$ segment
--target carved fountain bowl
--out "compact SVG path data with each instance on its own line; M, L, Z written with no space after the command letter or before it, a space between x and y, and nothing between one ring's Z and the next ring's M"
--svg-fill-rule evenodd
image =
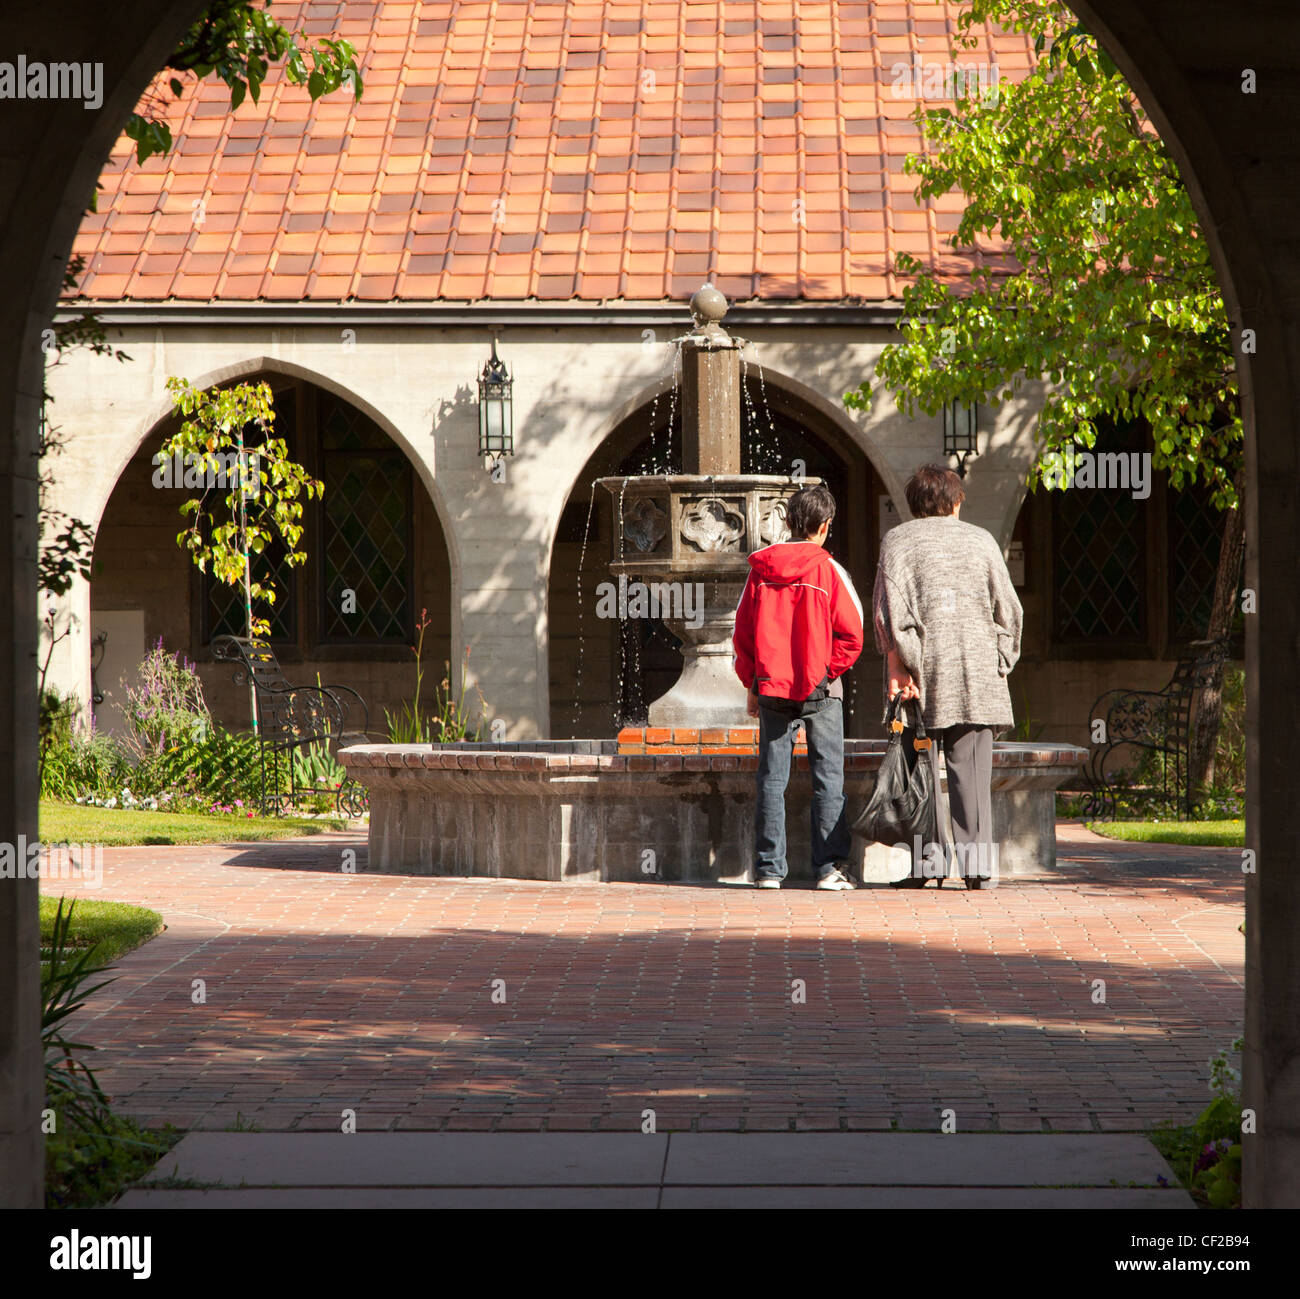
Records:
M613 573L646 576L742 580L748 573L748 556L757 549L790 538L784 514L788 499L802 487L819 483L817 478L794 479L779 475L651 475L601 478L596 482L613 496L615 516L615 552L608 566Z

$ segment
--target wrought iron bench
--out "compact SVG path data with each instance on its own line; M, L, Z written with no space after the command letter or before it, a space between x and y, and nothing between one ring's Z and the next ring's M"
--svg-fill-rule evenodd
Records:
M262 640L222 635L212 641L213 659L238 665L232 677L237 685L253 684L256 712L255 733L258 740L261 782L261 811L267 815L283 815L297 799L320 788L299 781L294 756L325 752L334 757L341 746L367 743L368 709L358 692L342 685L293 685L285 678L272 647ZM334 792L339 814L359 817L369 804L366 789L346 775Z
M1162 754L1161 790L1152 797L1173 810L1179 819L1190 819L1195 791L1190 788L1189 766L1193 706L1197 693L1207 686L1229 655L1230 639L1191 642L1192 654L1178 662L1171 681L1159 691L1112 689L1099 696L1089 714L1090 727L1103 720L1104 737L1092 743L1085 773L1091 791L1083 803L1085 817L1108 820L1116 815L1116 800L1121 783L1109 767L1117 751L1126 746Z

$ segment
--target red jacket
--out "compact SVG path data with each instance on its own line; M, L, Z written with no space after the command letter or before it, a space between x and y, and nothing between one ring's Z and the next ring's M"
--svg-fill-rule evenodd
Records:
M820 546L806 541L778 543L759 550L749 556L751 572L737 610L733 644L736 672L746 687L754 686L760 695L799 700L807 699L826 677L833 681L854 664L863 647L863 610L847 572Z

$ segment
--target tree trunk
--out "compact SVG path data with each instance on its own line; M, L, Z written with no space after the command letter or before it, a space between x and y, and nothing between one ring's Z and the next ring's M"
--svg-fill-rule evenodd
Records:
M1239 503L1236 509L1224 511L1221 548L1207 636L1212 641L1228 635L1234 618L1245 543L1244 494L1244 469L1238 471L1234 481ZM1199 695L1190 740L1188 785L1193 803L1214 779L1214 762L1222 711L1223 664L1214 667L1211 678Z

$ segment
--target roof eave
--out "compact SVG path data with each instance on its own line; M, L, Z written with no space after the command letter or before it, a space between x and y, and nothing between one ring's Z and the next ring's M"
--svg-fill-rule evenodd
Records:
M64 300L56 315L62 320L90 309L105 326L208 325L258 325L405 324L429 326L595 325L633 327L690 325L689 305L682 301L479 300L475 301L398 302L146 301ZM903 310L901 302L888 300L856 303L791 300L752 300L730 305L725 322L729 329L787 325L858 326L896 326Z

